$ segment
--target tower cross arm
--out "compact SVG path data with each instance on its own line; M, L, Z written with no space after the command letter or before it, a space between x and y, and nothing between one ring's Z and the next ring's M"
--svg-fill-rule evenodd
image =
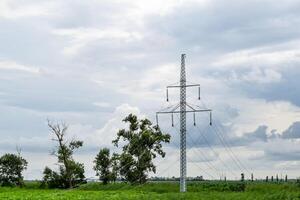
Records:
M190 84L188 85L181 85L183 86L179 85L175 85L167 86L167 88L175 88L188 87L200 87L200 84Z
M193 110L183 111L187 113L200 112L212 112L212 110L210 109L195 109L197 110ZM156 112L156 114L170 114L175 113L173 114L177 113L181 113L181 111L159 111L161 112Z

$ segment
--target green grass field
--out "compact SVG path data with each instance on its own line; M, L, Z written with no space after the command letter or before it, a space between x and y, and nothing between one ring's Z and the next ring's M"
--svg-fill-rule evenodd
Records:
M27 183L24 188L12 188L4 187L0 188L0 199L22 199L35 200L40 199L63 200L67 199L70 200L77 200L98 199L104 200L108 199L117 200L136 199L140 200L153 199L165 200L174 199L215 199L230 200L234 199L238 200L243 199L247 199L251 200L256 199L278 200L285 199L300 199L300 187L294 183L283 183L279 184L265 183L250 183L242 184L235 182L206 182L188 183L188 192L184 194L178 193L179 183L161 182L159 183L149 183L139 186L133 186L122 183L112 184L105 186L98 183L89 183L75 189L65 190L44 189L40 189L38 183Z

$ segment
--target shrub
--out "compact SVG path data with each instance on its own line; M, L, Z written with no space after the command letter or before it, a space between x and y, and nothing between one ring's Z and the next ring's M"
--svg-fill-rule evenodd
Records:
M18 186L22 186L23 184L23 178L22 173L27 167L27 161L19 155L13 154L4 154L0 159L0 184L3 186L13 186L17 185Z

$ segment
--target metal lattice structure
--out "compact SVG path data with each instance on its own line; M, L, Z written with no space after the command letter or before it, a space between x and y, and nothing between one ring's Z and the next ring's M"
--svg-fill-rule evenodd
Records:
M186 82L185 63L185 54L181 54L181 64L180 83L180 191L185 193L186 189Z
M186 102L186 88L189 87L198 87L198 95L199 95L198 99L200 100L200 84L187 84L186 77L185 63L185 59L186 55L182 53L181 57L181 61L180 84L178 85L167 86L167 101L169 101L168 90L170 88L180 88L180 100L179 104L167 108L162 111L157 112L156 115L157 125L158 123L158 115L161 114L171 114L172 116L172 126L174 126L173 117L174 114L180 114L180 192L186 192L187 188L186 187L187 166L186 151L186 136L187 132L186 127L186 117L187 113L193 113L194 125L196 125L195 118L195 113L200 112L210 112L210 126L212 123L212 110L210 109L196 109L194 108Z

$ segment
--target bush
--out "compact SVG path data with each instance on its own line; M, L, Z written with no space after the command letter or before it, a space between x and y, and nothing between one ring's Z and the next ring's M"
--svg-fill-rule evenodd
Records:
M300 187L300 178L297 178L296 183L297 186Z
M0 159L0 182L1 186L21 186L25 183L23 183L23 178L22 173L27 167L27 161L19 155L11 154L4 154Z
M56 172L47 167L44 169L43 176L44 174L43 181L41 187L56 188L64 188L63 180L62 179L60 175Z
M63 167L61 165L60 169L60 173L58 173L54 171L47 167L44 169L43 176L44 174L43 180L41 186L43 188L47 187L50 188L69 188L70 185L73 185L73 187L77 187L80 184L86 183L86 181L84 179L84 172L83 165L78 163L73 162L72 172L72 176L71 183L70 183L69 179L66 178L66 173Z
M246 183L242 182L217 182L212 181L212 182L194 183L190 184L191 189L190 190L197 192L205 190L206 191L211 191L226 192L230 191L235 192L241 192L245 191L246 187Z

